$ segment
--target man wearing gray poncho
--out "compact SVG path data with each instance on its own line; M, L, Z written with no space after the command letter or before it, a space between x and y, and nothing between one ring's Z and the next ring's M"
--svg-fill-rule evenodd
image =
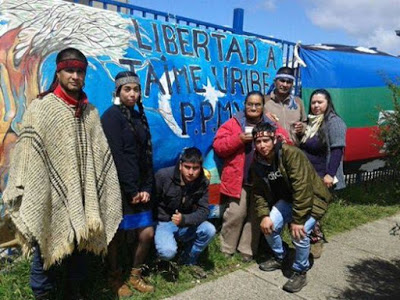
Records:
M25 251L35 247L31 273L31 286L36 299L49 299L54 286L54 276L47 270L57 263L65 264L68 271L67 292L70 299L80 299L80 284L86 275L85 268L85 250L103 256L107 251L107 246L112 239L119 225L122 214L120 191L117 175L108 144L104 135L97 110L89 103L83 89L87 65L86 57L78 50L70 48L61 51L56 57L57 69L53 82L49 89L32 102L25 113L18 141L13 151L9 179L3 198L9 213L18 231L18 237Z

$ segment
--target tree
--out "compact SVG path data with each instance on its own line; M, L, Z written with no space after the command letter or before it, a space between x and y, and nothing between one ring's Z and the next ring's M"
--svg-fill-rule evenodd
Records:
M99 56L107 55L112 63L119 64L119 58L123 57L129 47L130 40L134 39L129 30L131 20L123 17L118 14L100 9L96 9L82 5L74 5L64 1L44 0L0 0L0 141L0 192L4 190L8 169L10 152L16 141L22 116L25 110L43 87L40 86L41 70L42 65L48 56L67 47L75 47L91 58L95 59ZM103 65L108 62L104 60L99 61Z
M393 110L389 111L381 111L380 115L381 115L379 124L378 125L378 137L384 144L382 150L385 154L387 158L387 162L388 166L398 173L400 169L400 87L393 82L389 84L389 88L392 92Z

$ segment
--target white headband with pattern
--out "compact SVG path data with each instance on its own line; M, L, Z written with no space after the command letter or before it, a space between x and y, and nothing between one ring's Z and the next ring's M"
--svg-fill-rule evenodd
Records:
M283 79L289 79L293 81L295 81L295 77L293 75L287 74L278 74L275 76L275 80L278 79L282 78Z

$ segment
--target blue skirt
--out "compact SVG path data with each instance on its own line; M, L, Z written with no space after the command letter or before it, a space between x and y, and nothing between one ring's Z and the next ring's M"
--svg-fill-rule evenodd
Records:
M154 226L154 223L151 210L147 210L149 211L145 211L132 214L128 214L124 215L122 220L120 224L119 225L119 229L124 230L129 230L148 227L150 226Z

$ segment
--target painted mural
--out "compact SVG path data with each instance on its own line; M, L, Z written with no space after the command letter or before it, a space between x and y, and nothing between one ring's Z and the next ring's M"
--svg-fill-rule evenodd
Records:
M0 193L6 185L10 153L17 138L23 114L33 99L50 85L55 71L55 55L65 47L76 47L86 54L89 61L85 89L90 101L102 112L111 105L111 98L114 87L113 77L121 70L134 70L141 79L143 101L151 130L154 148L154 164L156 169L174 164L183 147L194 146L199 147L205 156L205 165L211 177L211 201L217 203L217 186L219 179L216 162L212 148L213 137L218 127L237 111L243 109L243 99L249 91L258 90L264 93L269 89L277 69L282 65L282 49L277 45L255 38L154 20L136 18L108 11L56 0L0 0Z

